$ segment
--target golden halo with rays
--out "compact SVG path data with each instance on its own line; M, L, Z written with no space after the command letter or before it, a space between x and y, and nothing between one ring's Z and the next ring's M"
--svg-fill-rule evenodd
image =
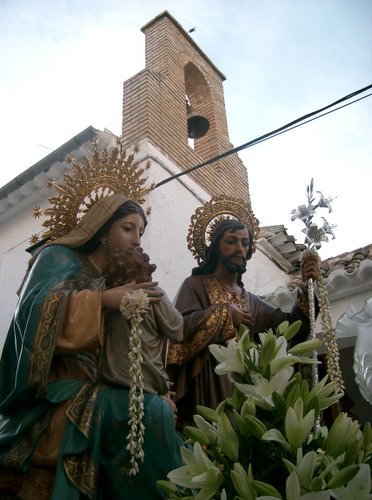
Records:
M56 189L58 194L48 198L50 206L44 210L36 206L32 214L36 218L43 216L47 218L41 225L47 229L40 235L32 235L29 242L33 245L46 238L51 242L68 233L74 228L81 218L97 201L105 196L122 193L140 204L144 203L144 195L154 188L155 184L146 185L147 177L144 173L150 168L149 160L144 167L133 159L139 148L134 146L133 151L128 156L122 146L119 136L116 140L116 146L109 151L105 148L99 152L97 141L93 141L93 150L91 158L84 156L79 165L70 154L65 160L71 165L71 173L64 174L64 185L59 185L52 179L48 180L47 187ZM150 213L151 209L147 207L146 214Z
M238 198L227 195L219 195L211 198L211 200L198 207L191 218L187 236L188 248L196 259L199 265L203 262L206 247L210 242L213 234L217 226L223 221L227 219L234 219L239 220L252 230L254 242L257 238L259 233L259 222L252 211L250 203ZM255 246L253 243L253 251L255 251Z

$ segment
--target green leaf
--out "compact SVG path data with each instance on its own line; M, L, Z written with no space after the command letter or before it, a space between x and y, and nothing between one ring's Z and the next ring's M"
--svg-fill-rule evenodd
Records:
M310 484L314 474L316 466L317 460L317 456L315 451L311 451L307 453L303 457L299 466L299 470L298 474L300 479L301 486L306 486L306 487Z
M255 416L256 412L256 405L255 405L253 397L248 396L242 406L240 413L243 417L248 414L248 415L252 415Z
M243 337L244 333L248 331L249 331L247 327L245 325L241 324L239 328L239 336L242 337Z
M159 488L160 489L165 493L168 495L173 494L174 494L177 492L177 488L175 484L168 480L157 480L156 483Z
M362 447L362 438L361 434L359 438L360 439L356 438L346 452L343 464L344 464L345 466L354 464L359 460L357 460L359 453Z
M281 395L274 391L272 395L273 402L277 411L281 414L285 414L286 410L286 403L284 399Z
M218 426L217 445L221 448L222 452L226 454L231 460L236 461L238 457L239 443L238 438L228 418L224 413L219 418Z
M296 472L292 472L287 479L286 484L286 500L300 500L301 492L298 476L297 476Z
M300 396L300 388L298 384L294 384L287 395L286 400L286 409L287 411L290 407L294 407L296 402Z
M185 426L184 431L187 437L189 437L192 441L196 442L200 442L202 445L206 445L210 444L210 442L208 438L203 432L196 428L191 426Z
M205 418L208 421L213 422L217 422L217 421L219 417L218 413L214 410L205 406L197 405L196 408L198 414Z
M310 483L310 490L313 492L317 492L322 490L323 486L323 481L322 477L317 476L312 479Z
M281 432L277 429L271 429L265 433L261 438L262 440L267 441L274 441L279 442L289 453L290 449L290 445L289 444Z
M356 464L354 464L337 471L334 475L330 480L327 485L329 489L337 488L344 485L350 481L356 475L360 468L360 466Z
M236 421L237 428L241 436L245 436L245 437L250 434L249 423L249 422L242 417L241 416L236 410L233 410L233 411Z
M369 446L370 447L372 440L372 431L371 424L370 422L366 422L363 428L363 446L364 450L368 450Z
M296 356L303 356L307 354L312 353L313 351L318 349L322 344L322 340L318 339L312 339L298 344L292 347L288 352L293 355Z
M277 334L282 335L286 332L290 324L289 321L286 320L277 326L276 330Z
M241 408L243 404L246 399L246 396L242 394L240 390L234 385L232 385L232 391L231 389L232 397L232 404L234 409L238 411L240 411Z
M240 463L234 463L234 470L231 470L230 475L235 489L241 497L245 499L250 500L250 499L255 500L256 496L255 491L248 481L248 476L243 467Z
M208 422L200 415L194 415L193 418L195 423L197 427L204 435L209 441L209 444L213 444L216 442L217 438L217 427L212 424Z
M283 333L282 333L286 340L288 341L290 340L296 335L300 328L302 323L301 320L297 320L287 327ZM278 329L282 326L280 325L279 325Z
M267 432L267 429L264 423L253 415L248 415L248 414L244 416L244 420L248 421L249 426L249 430L251 431L254 436L260 439L261 438L263 434Z
M278 490L271 485L261 481L255 480L254 479L251 483L256 490L260 495L271 496L275 498L277 498L282 499L282 495L278 492Z
M290 461L284 458L283 457L283 462L287 468L290 474L295 471L298 475L298 469L295 464L294 464Z
M264 370L270 362L274 358L276 350L276 339L273 334L267 334L265 341L262 346L260 360L259 364L260 368Z
M300 395L304 402L307 398L309 393L309 385L308 380L301 380L300 385Z
M371 490L371 475L370 466L367 464L362 464L358 472L348 484L344 487L337 488L332 490L332 493L335 494L335 498L342 500L348 500L353 499L362 500L366 500L371 498L370 492Z

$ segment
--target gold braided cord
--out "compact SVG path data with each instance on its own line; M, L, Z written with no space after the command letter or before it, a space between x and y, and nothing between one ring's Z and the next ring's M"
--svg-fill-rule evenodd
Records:
M259 222L252 211L250 203L238 198L224 194L212 197L210 201L206 202L200 207L197 208L191 219L187 237L188 248L196 259L199 265L204 260L205 248L210 242L213 234L219 224L226 219L233 219L238 220L250 228L253 234L253 239L256 240L259 233ZM256 249L253 245L253 251Z
M340 393L344 392L345 386L342 376L340 364L340 354L338 348L336 335L332 323L332 319L330 313L330 303L320 265L321 261L320 257L316 250L305 250L302 254L302 261L311 256L316 257L318 280L317 278L319 302L319 310L324 343L326 347L327 370L330 381L336 384L335 392ZM310 324L310 338L313 339L317 338L315 319L315 289L313 280L310 278L307 283L308 287L309 316ZM312 364L312 370L313 386L317 384L319 379L318 364ZM313 353L314 360L318 361L318 353L315 349Z
M48 179L47 188L53 188L57 191L57 195L48 198L50 206L43 210L39 207L34 208L33 215L36 219L41 216L47 217L41 225L47 229L41 235L33 235L30 240L30 244L35 244L42 239L46 238L52 241L70 232L77 224L85 213L100 199L106 196L121 193L141 204L144 202L144 195L154 188L154 184L146 185L147 177L144 172L150 168L149 160L144 167L134 160L135 155L138 151L138 146L134 147L133 151L129 155L122 147L121 139L117 137L115 146L109 151L106 147L102 151L98 151L98 141L93 141L93 151L91 157L84 156L79 164L70 154L66 158L66 162L71 165L71 173L64 174L64 185L58 184L52 179ZM151 209L147 209L148 214Z
M318 290L319 294L320 315L326 350L327 370L329 375L330 381L336 383L336 393L344 392L345 387L340 366L340 355L337 343L337 339L330 314L330 304L328 294L325 285L323 276L319 268Z

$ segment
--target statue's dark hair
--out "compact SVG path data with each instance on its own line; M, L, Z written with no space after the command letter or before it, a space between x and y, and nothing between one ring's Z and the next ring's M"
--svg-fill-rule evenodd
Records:
M120 219L125 216L134 213L138 213L142 218L144 222L144 228L147 224L147 220L144 211L140 205L130 200L123 204L116 210L108 221L93 235L91 239L79 247L79 250L86 254L93 252L99 248L101 244L101 239L109 230L111 226L116 220Z
M232 219L228 219L219 223L214 232L213 233L211 243L208 247L206 247L204 260L202 264L192 270L192 275L198 275L209 274L215 271L217 265L219 244L224 234L228 231L234 232L243 229L247 229L249 236L249 247L246 256L247 261L251 258L253 251L253 234L250 228L248 228L245 224L238 220ZM241 273L238 277L238 283L242 286Z

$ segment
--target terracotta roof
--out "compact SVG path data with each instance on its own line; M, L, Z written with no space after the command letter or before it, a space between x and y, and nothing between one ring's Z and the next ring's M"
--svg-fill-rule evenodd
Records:
M284 225L269 226L260 227L260 237L257 243L258 248L275 261L277 259L277 264L289 274L297 272L300 268L300 258L302 251L306 249L306 245L296 243L294 236L288 234ZM337 270L343 270L347 273L352 273L356 271L364 260L372 260L372 244L365 247L341 254L337 256L326 259L321 262L321 269L323 276L328 277L331 272Z
M363 293L372 289L372 243L370 245L326 259L321 262L321 271L326 280L328 293L332 299L338 299L354 293ZM279 267L292 277L285 287L280 287L272 293L265 297L269 301L274 300L276 305L286 304L295 292L300 280L300 259L301 253L306 247L302 244L297 244L294 237L288 234L284 225L260 227L260 238L257 242L257 247Z
M300 244L296 243L294 236L288 234L284 225L276 225L274 226L270 226L260 227L260 237L257 243L257 247L287 273L290 274L297 272L300 268L300 259L302 251L306 248L304 244Z
M349 274L353 273L359 269L363 261L368 260L372 260L372 244L365 247L357 249L351 252L346 252L335 257L332 257L321 262L321 268L322 274L327 278L331 272L337 270L342 270Z

